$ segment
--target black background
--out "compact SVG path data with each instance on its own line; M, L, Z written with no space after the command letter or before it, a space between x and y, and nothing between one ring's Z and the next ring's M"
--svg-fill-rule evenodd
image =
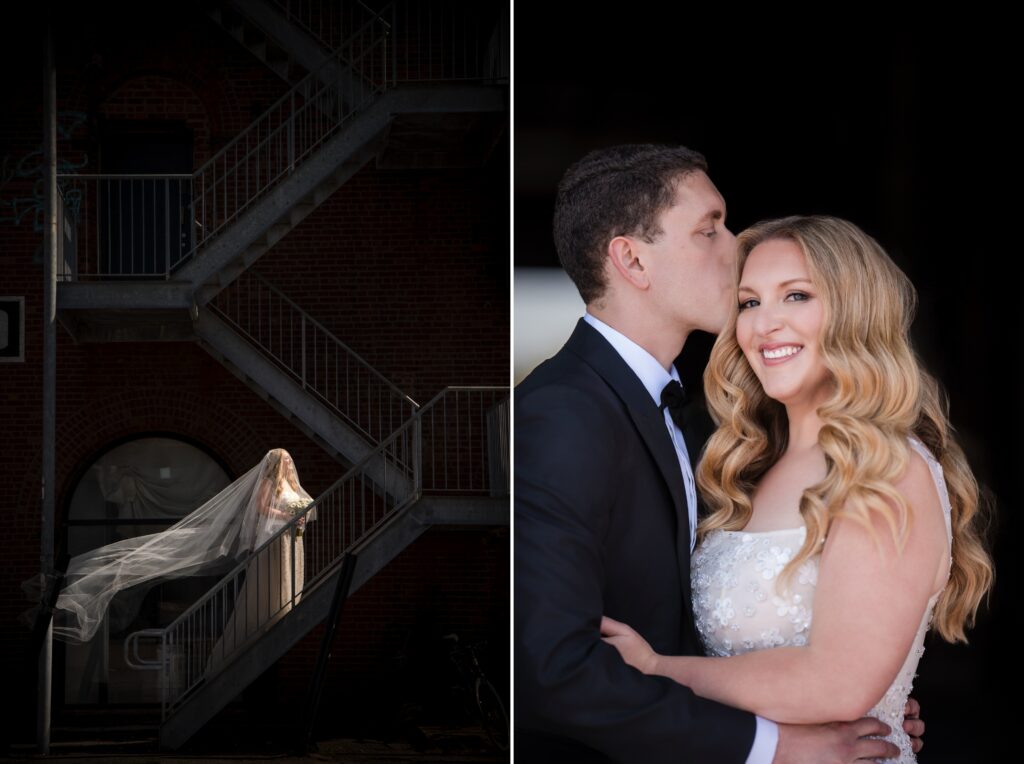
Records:
M555 186L568 165L593 148L627 142L681 143L706 154L712 178L728 202L728 225L735 233L762 218L793 214L831 214L850 219L877 238L916 285L921 300L913 338L925 365L948 389L953 425L980 482L995 494L997 587L967 645L950 646L930 634L913 694L921 701L927 728L921 762L988 761L1014 741L1009 701L998 702L996 691L1015 691L1014 602L1018 602L1018 474L1020 462L1022 328L1016 205L1019 195L1019 122L1010 114L1021 93L1009 21L961 7L959 16L919 18L903 23L884 15L855 15L828 6L828 17L754 18L736 7L715 15L683 8L672 14L631 2L613 16L546 6L543 14L517 6L514 27L514 261L517 266L558 266L550 231ZM704 364L711 342L703 335L689 341L683 357L690 377Z

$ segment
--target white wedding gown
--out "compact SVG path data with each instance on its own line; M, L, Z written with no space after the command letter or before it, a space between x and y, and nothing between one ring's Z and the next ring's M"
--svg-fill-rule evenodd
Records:
M292 541L290 532L286 532L261 553L252 559L246 567L245 577L234 600L234 607L217 642L211 650L207 672L217 667L251 636L282 616L299 602L304 584L304 552L303 537L297 534L294 541L294 590L292 575ZM279 506L294 516L305 509L312 501L287 488L281 494Z
M798 528L759 532L715 530L706 536L692 558L693 602L697 627L709 656L730 656L765 648L806 645L812 618L813 598L817 579L819 554L804 562L793 576L789 590L780 594L776 586L777 576L803 545L806 528ZM924 651L923 642L938 594L929 600L908 655L890 688L867 715L878 718L890 726L892 731L888 739L900 748L900 758L884 761L904 764L917 762L907 735L902 728L903 713L919 660ZM950 539L950 504L941 466L921 442L912 437L907 440L924 457L930 468L944 512L948 539Z

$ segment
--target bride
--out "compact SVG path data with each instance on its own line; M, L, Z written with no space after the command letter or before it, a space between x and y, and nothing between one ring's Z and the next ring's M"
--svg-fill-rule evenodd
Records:
M294 538L287 532L280 535L266 548L251 558L234 601L234 606L217 642L211 651L208 669L214 668L248 637L284 614L299 602L304 584L305 565L303 536L305 523L315 519L315 508L297 520ZM270 454L257 488L251 516L257 519L257 537L266 540L314 501L299 482L294 463L285 449L274 449ZM252 548L257 550L262 542L254 542Z
M126 539L86 552L71 559L54 609L53 636L69 642L85 643L93 637L110 609L116 611L126 624L150 588L159 583L186 576L223 574L250 555L314 501L300 484L294 463L286 450L278 448L269 450L257 465L178 522L158 533ZM293 548L291 534L286 531L251 562L241 586L235 610L226 622L232 625L232 638L244 636L251 625L260 624L296 603L304 584L303 525L315 517L315 508L297 521ZM254 596L259 583L264 596L258 604ZM238 623L237 609L242 608L244 619ZM294 558L294 588L292 573Z
M947 641L962 641L994 574L977 526L978 486L951 431L936 382L919 366L908 336L916 295L909 281L871 237L846 221L827 217L794 217L759 223L738 236L738 306L714 347L705 377L707 400L719 426L708 443L697 475L709 512L698 527L699 546L692 560L693 599L698 628L710 657L660 656L629 626L605 616L601 635L632 665L645 673L667 676L701 695L782 723L807 724L874 716L889 724L902 762L916 761L901 721L929 624Z

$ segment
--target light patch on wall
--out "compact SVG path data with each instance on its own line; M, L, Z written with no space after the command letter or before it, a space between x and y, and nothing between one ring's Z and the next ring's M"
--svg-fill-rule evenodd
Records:
M0 298L0 362L24 362L24 296L5 296Z
M514 368L515 384L519 383L539 364L556 353L570 336L578 320L585 313L585 306L574 284L563 270L556 268L515 268L514 273L515 341L514 352Z

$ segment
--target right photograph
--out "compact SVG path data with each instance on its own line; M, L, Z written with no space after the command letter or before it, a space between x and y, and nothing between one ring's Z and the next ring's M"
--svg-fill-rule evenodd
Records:
M744 31L690 20L653 24L650 15L606 20L553 13L543 24L515 24L514 187L514 477L513 752L522 761L725 762L756 764L859 761L950 762L998 760L1010 714L995 698L1006 668L1010 591L1020 572L1008 549L1018 524L1010 475L1020 457L1021 409L1018 349L1023 321L1013 308L999 185L1007 151L1005 101L1009 68L994 44L982 54L955 56L943 38L882 29Z

